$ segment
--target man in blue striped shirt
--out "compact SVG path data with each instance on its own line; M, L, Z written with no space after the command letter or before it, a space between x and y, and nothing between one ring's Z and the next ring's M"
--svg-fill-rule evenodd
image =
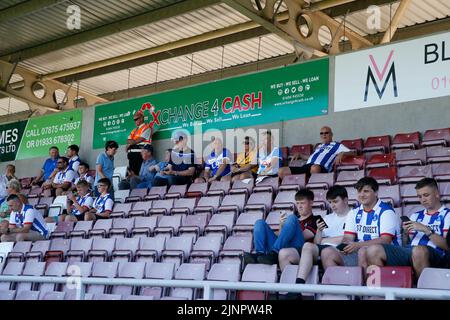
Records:
M354 155L355 153L351 151L345 146L333 140L333 134L331 128L327 126L323 126L320 131L320 135L321 143L309 157L306 155L300 153L294 154L292 160L302 159L307 161L306 164L300 167L285 167L280 169L279 176L282 180L284 176L292 174L300 174L327 173L332 171L334 163L339 164L344 155Z
M388 245L376 245L370 246L367 250L367 257L370 265L385 266L413 266L413 267L418 278L425 267L445 267L446 262L444 258L449 248L447 243L446 238L450 224L450 210L441 204L439 191L437 183L433 178L423 178L415 186L421 204L425 209L417 212L411 215L408 222L406 218L402 224L403 230L403 241L404 247Z

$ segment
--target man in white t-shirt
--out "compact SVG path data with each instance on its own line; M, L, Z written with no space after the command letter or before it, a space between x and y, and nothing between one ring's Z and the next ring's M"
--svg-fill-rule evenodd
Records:
M398 245L400 230L400 219L391 206L378 199L378 184L376 180L370 177L364 177L357 182L355 186L358 192L358 199L361 205L354 209L347 217L342 243L335 247L328 247L322 250L321 255L322 263L325 269L331 266L336 266L343 265L350 266L359 265L366 269L368 265L366 250L368 246L376 244L391 244Z
M75 172L68 167L68 159L65 157L60 157L57 162L57 169L58 171L55 176L50 187L43 187L46 189L52 189L52 194L53 192L57 196L61 195L70 189L75 178Z
M43 240L47 238L49 234L48 228L46 223L40 212L36 210L30 205L23 204L18 195L11 195L7 197L8 205L11 209L11 213L8 228L2 229L0 230L2 242L31 241Z
M259 167L257 173L258 177L263 176L277 176L280 165L282 160L282 156L280 148L274 145L272 136L271 131L265 131L264 134L263 141L257 156L258 162Z
M326 197L333 211L332 213L325 216L321 220L317 220L317 232L314 238L314 243L306 242L302 248L300 261L297 276L296 283L300 284L304 284L314 264L317 264L322 250L330 246L335 247L342 242L344 234L345 225L348 214L352 210L348 204L348 194L345 188L339 185L335 185L327 191ZM288 297L294 297L297 299L302 299L302 294L289 294Z
M415 188L420 201L422 205L425 209L417 212L411 215L408 221L403 221L403 247L386 244L380 245L372 245L367 250L367 254L369 265L387 266L413 266L418 279L422 271L427 267L441 268L446 266L445 255L449 248L447 243L446 238L450 224L450 210L441 204L438 186L436 180L432 178L424 178L417 183Z

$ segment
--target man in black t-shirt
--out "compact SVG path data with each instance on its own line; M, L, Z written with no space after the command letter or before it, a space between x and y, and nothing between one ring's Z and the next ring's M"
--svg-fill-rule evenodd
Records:
M171 153L171 158L168 165L159 173L162 177L156 176L153 182L153 186L174 185L190 184L195 173L195 156L194 151L187 146L187 134L182 131L176 131L174 134L172 139L176 144Z

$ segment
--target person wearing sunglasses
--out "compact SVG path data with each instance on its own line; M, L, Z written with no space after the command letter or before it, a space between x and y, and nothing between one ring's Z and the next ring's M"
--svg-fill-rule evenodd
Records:
M108 191L111 186L111 182L108 178L103 178L98 181L97 188L99 195L94 201L91 209L85 214L84 219L87 221L94 221L102 219L109 219L109 216L112 211L114 205L114 201Z
M320 129L320 138L321 142L310 156L300 153L294 154L290 163L296 160L305 160L306 164L299 167L290 166L281 168L279 172L279 176L281 179L290 174L305 174L309 175L315 173L325 173L332 172L334 164L339 164L345 155L355 155L355 153L342 144L333 140L333 133L330 127L325 126Z
M244 145L244 151L238 154L236 162L232 166L231 170L232 174L232 179L233 181L246 179L251 178L256 178L256 174L258 169L257 156L257 152L255 148L255 143L253 138L246 136L243 143Z
M139 171L140 171L143 160L141 156L141 149L146 145L152 142L151 138L153 134L153 122L149 124L145 123L144 114L142 110L138 110L133 116L133 120L136 127L133 129L128 138L126 147L125 148L127 152L127 157L129 161L129 168L135 175L139 175Z
M47 184L47 182L43 184L43 190L51 190L52 195L60 196L72 187L72 183L75 178L75 172L68 167L68 159L65 157L60 157L57 162L57 172L52 182Z

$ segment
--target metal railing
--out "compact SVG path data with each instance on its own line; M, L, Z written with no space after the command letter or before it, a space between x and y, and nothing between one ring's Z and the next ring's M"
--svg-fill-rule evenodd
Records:
M117 286L121 285L132 286L161 287L170 287L193 288L203 289L203 300L213 300L213 289L283 292L307 293L320 294L362 296L370 296L383 297L387 300L394 300L398 298L428 299L439 300L450 300L450 290L419 289L405 288L379 287L356 286L297 284L267 283L245 282L209 281L177 280L141 279L115 278L78 277L74 276L64 277L12 276L0 276L0 282L22 282L45 283L63 284L74 283L78 286L76 300L84 300L85 296L86 285L100 285Z

